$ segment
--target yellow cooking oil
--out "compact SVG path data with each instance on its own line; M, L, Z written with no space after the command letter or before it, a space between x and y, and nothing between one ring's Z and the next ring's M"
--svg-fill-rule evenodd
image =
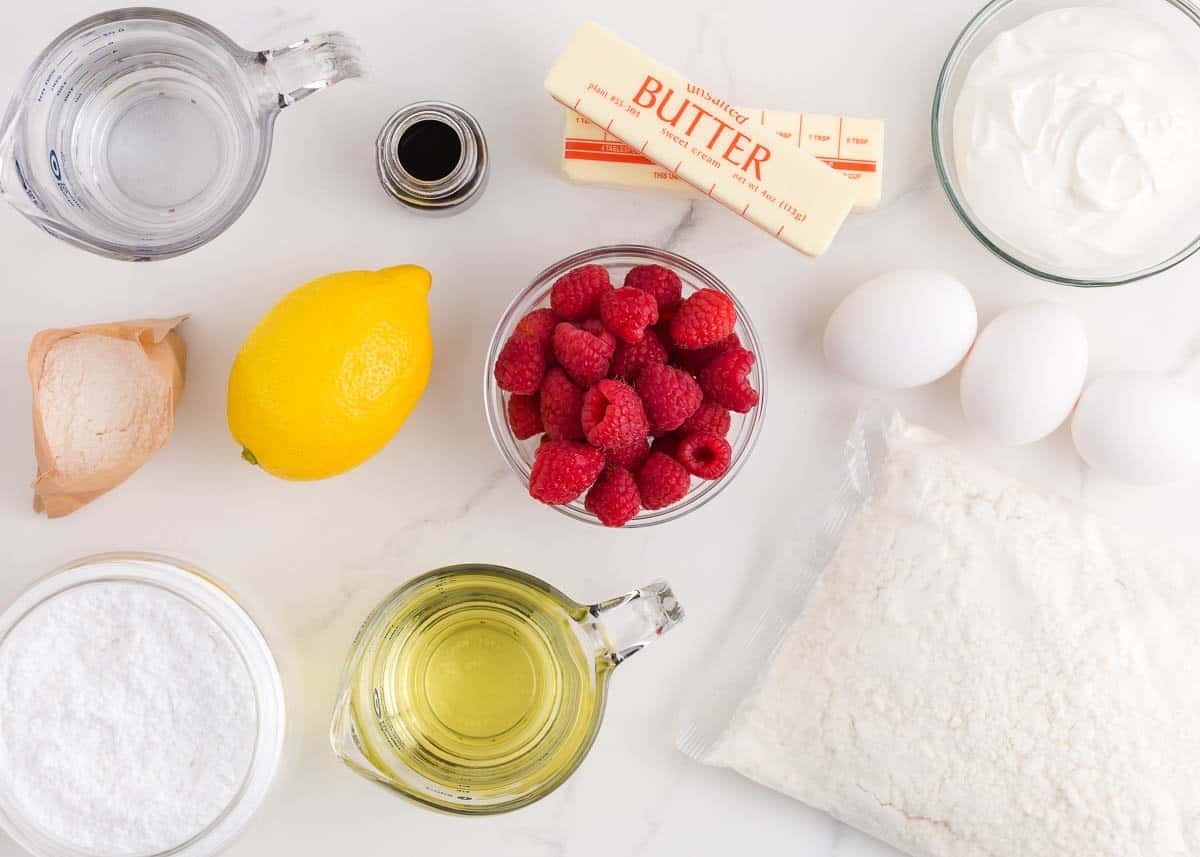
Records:
M602 713L606 659L598 657L600 643L590 638L581 608L534 579L481 569L445 575L393 605L370 639L362 641L366 648L350 687L350 702L360 750L388 781L420 800L442 798L469 812L471 802L530 792L532 799L559 784L590 746Z

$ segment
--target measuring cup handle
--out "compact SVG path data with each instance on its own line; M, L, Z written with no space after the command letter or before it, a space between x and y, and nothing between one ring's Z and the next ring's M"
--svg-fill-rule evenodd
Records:
M268 94L275 101L275 105L279 110L342 80L363 76L364 70L358 45L352 38L341 32L327 32L312 36L282 48L258 51L256 61L264 73Z
M667 581L659 580L626 594L589 606L588 611L607 644L605 656L615 666L644 648L684 618L684 612Z

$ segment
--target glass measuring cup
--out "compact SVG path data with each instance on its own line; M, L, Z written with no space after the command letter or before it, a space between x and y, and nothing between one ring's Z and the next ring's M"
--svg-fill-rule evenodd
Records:
M609 678L617 666L683 619L683 611L666 582L660 581L598 604L581 605L541 580L510 568L476 564L447 567L421 575L393 592L367 618L354 641L329 732L334 750L351 768L423 805L459 814L491 814L519 808L548 795L574 772L590 749L602 720Z
M274 121L280 110L312 93L362 73L357 46L341 33L324 33L276 50L246 51L203 21L165 9L127 8L96 14L65 31L40 54L22 80L0 125L0 194L31 221L74 245L112 258L141 261L168 258L191 250L214 238L241 215L259 188L269 157Z

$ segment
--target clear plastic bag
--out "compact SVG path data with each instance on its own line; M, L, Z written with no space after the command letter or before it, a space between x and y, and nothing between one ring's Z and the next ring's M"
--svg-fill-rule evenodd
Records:
M740 702L748 697L790 627L803 610L815 582L837 548L848 520L858 513L873 494L881 477L880 466L886 452L886 427L900 417L882 404L872 404L860 411L845 442L843 460L836 463L840 472L832 495L818 521L803 520L760 576L750 598L743 602L729 634L723 637L711 674L716 677L686 703L676 746L685 754L705 763L713 763L713 751L724 733Z
M1097 518L1072 500L1035 490L996 472L932 432L908 424L896 413L875 405L860 414L846 442L843 477L819 524L802 525L766 571L705 669L710 679L686 708L677 745L705 764L729 767L917 857L1127 857L1200 855L1200 740L1193 723L1200 700L1200 566Z

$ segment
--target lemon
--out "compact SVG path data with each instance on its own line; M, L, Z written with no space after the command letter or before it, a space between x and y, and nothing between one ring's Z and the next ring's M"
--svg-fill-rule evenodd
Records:
M380 450L400 428L426 388L430 374L433 350L427 301L432 276L419 266L403 265L375 271L354 271L332 274L307 283L285 296L251 331L233 363L228 386L227 415L230 432L243 447L243 457L277 477L293 480L314 480L336 475L359 465Z

